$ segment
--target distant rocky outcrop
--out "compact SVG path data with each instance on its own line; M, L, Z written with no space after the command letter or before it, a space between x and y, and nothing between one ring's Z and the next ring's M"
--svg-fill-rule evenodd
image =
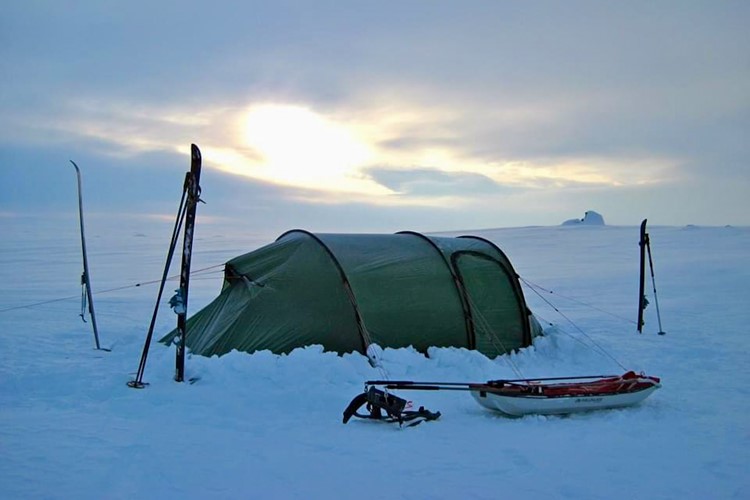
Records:
M584 218L580 219L573 219L567 220L562 223L563 226L576 225L583 225L604 226L605 224L604 219L602 215L592 210L590 210L585 212Z

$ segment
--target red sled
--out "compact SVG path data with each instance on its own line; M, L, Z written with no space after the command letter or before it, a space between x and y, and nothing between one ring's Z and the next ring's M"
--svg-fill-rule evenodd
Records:
M518 417L535 414L540 415L556 415L628 407L640 403L662 385L659 378L629 371L622 375L609 375L503 380L493 380L483 383L392 381L383 380L365 382L365 393L359 396L361 405L367 402L369 408L380 409L399 417L407 400L386 392L392 390L416 390L431 391L436 390L469 391L477 402L484 407L507 416ZM382 400L400 403L399 407L385 403L367 394L378 394ZM382 386L385 391L373 390L376 386Z
M501 380L488 382L484 384L470 384L469 388L476 401L484 407L511 416L518 417L531 414L550 415L566 414L596 410L620 408L636 405L644 400L657 389L661 387L660 379L630 371L621 376L585 377L550 379L505 381ZM555 383L542 383L551 380L562 380Z

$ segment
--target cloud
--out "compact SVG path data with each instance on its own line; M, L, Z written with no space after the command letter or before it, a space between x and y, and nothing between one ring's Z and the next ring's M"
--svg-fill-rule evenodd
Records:
M449 196L459 198L481 195L500 194L508 190L488 177L474 173L447 172L435 169L425 168L399 169L380 167L367 168L366 173L379 183L403 196L432 197Z
M749 4L734 2L709 5L703 2L629 3L485 2L467 6L448 1L358 3L289 1L207 3L163 1L145 8L140 2L68 2L64 5L18 1L5 7L0 25L0 156L19 166L12 176L3 164L3 185L18 185L12 199L46 201L30 192L35 182L16 181L41 163L83 158L102 166L96 186L107 194L107 176L118 185L134 172L164 180L183 169L190 142L198 142L217 186L246 203L323 208L326 214L351 206L388 211L402 209L425 216L448 198L467 214L475 206L466 200L536 200L539 213L520 213L529 220L559 222L550 212L563 205L567 212L596 208L617 224L617 213L600 206L569 207L582 196L611 204L626 220L628 199L659 198L658 206L676 220L680 208L669 205L673 189L685 189L679 200L700 201L703 186L718 198L701 203L745 206L750 152L745 132L750 126L750 68L747 63ZM274 178L264 162L270 154L243 135L243 123L251 106L270 103L307 109L325 121L353 133L369 152L357 162L338 164L349 185L330 177L316 186L308 164ZM156 188L142 187L152 202L158 195ZM115 191L101 198L120 199ZM290 150L303 148L289 139Z

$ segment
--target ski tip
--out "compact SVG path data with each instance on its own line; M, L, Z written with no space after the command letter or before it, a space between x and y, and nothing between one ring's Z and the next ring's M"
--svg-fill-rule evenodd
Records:
M201 157L201 153L199 147L195 144L191 144L191 153L193 158L196 159L200 159Z

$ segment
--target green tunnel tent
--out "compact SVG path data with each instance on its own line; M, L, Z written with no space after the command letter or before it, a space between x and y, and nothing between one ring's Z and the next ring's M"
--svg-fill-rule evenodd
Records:
M261 350L284 353L303 346L318 344L328 351L364 353L371 343L394 348L412 346L423 353L431 346L443 347L450 346L474 349L492 357L529 345L541 328L528 310L518 278L507 256L493 242L474 236L436 237L408 231L395 234L314 234L304 230L292 230L283 234L273 243L226 262L223 289L216 299L188 320L186 344L193 353L207 356L224 354L234 350L250 352ZM168 341L176 336L174 330L161 340Z

